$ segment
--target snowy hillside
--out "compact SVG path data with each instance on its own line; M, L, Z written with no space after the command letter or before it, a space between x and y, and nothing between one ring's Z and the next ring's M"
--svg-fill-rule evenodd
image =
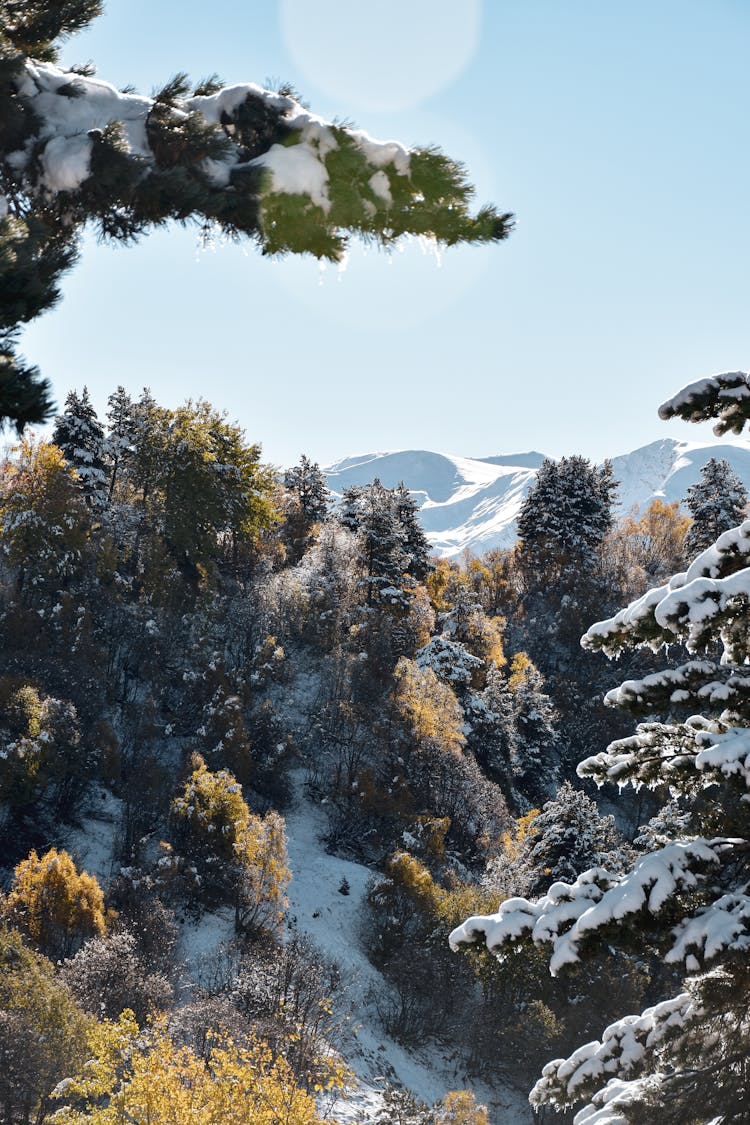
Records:
M329 486L337 496L348 486L367 484L378 476L385 486L393 487L403 480L420 505L421 521L438 555L456 556L467 548L477 555L496 547L509 547L515 539L515 521L521 504L545 455L534 452L478 458L467 458L419 450L371 453L338 461L325 470ZM665 438L613 459L615 476L620 482L620 513L626 513L636 505L644 509L656 498L681 501L690 485L699 479L701 467L712 457L725 458L750 491L750 442L738 440L713 443L688 442Z

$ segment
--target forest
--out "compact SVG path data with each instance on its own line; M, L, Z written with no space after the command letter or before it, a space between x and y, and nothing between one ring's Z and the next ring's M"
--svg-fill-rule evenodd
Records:
M306 454L285 470L266 463L259 439L202 396L168 408L149 387L137 396L116 385L101 418L83 384L55 410L48 381L18 353L21 328L57 302L61 277L75 264L84 227L122 244L173 221L251 239L265 255L307 254L339 261L351 236L389 247L410 234L444 245L503 242L514 226L511 213L474 205L464 167L435 148L411 149L314 116L292 91L176 79L148 98L59 66L59 44L99 14L98 0L0 0L0 417L15 434L0 464L0 1118L9 1125L69 1124L480 1125L557 1120L583 1125L738 1123L748 1121L749 782L748 635L750 524L746 489L725 460L710 459L680 504L658 500L619 519L614 468L577 454L544 460L520 508L515 546L457 560L434 557L410 489L373 480L332 495L321 466ZM740 433L750 415L750 375L735 371L690 384L660 407L663 420L714 421L716 433Z
M110 1106L140 1105L141 1085L171 1099L195 1068L208 1067L200 1097L210 1106L245 1069L260 1066L264 1082L247 1092L255 1121L281 1097L288 1122L317 1120L315 1092L346 1087L347 996L327 951L296 932L286 909L290 876L284 812L305 799L325 808L325 847L372 872L361 905L361 947L388 984L376 1016L398 1044L459 1044L467 1075L527 1088L550 1057L568 1054L625 1013L655 1006L680 985L678 965L654 948L609 948L605 957L558 956L575 967L551 977L542 941L524 945L516 915L567 897L620 887L676 836L693 842L673 883L695 905L699 884L689 865L721 862L701 839L725 834L714 797L704 801L687 773L688 738L705 741L711 725L682 727L678 763L670 763L673 727L654 721L633 730L632 710L667 711L682 698L721 699L722 711L742 690L734 667L670 654L666 669L648 612L614 616L579 648L586 626L685 570L689 558L741 561L746 492L725 462L711 460L686 500L688 515L660 501L618 523L612 513L617 487L610 468L574 456L544 463L521 511L517 547L458 562L432 558L410 492L373 483L351 488L334 504L319 466L305 457L281 475L263 463L260 447L204 400L165 410L147 389L136 401L117 387L100 422L85 389L70 394L48 441L25 436L6 458L0 483L2 634L0 793L4 894L3 1104L6 1120L117 1120ZM378 1123L485 1121L470 1092L458 1089L431 1108L393 1086L379 1112ZM214 914L231 919L221 970L185 973L185 929ZM456 956L449 944L491 934L480 921L501 903L509 918L504 956ZM76 853L103 807L110 829L101 881L84 870ZM613 673L593 648L621 649L631 634L640 644L617 668L629 680L603 699ZM577 1088L545 1077L551 1105L576 1104ZM142 1055L125 1085L113 1060L136 1043ZM742 773L718 760L713 773L730 783ZM701 618L699 639L713 656L715 637ZM630 796L614 797L623 778L641 782ZM79 1071L94 1049L98 1078ZM741 797L720 812L743 818ZM560 937L541 913L545 942ZM676 773L666 784L662 760Z

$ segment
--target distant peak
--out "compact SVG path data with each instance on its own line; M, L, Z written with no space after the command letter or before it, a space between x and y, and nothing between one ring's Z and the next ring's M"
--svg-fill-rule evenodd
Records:
M498 455L475 459L485 463L500 466L506 466L536 469L540 467L545 460L554 459L550 458L546 455L537 451L530 451L522 453L505 455Z

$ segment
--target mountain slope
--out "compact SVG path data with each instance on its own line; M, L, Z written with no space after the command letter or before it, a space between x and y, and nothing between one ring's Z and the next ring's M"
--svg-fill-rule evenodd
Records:
M490 549L509 547L515 540L517 514L545 456L534 452L478 458L461 457L421 450L407 450L391 452L375 452L340 460L325 470L330 488L339 497L345 487L367 484L377 477L389 488L403 480L420 506L420 519L437 555L455 556L467 549L478 555ZM701 467L712 457L725 458L750 492L750 442L737 440L713 443L687 442L666 438L613 458L614 476L620 481L619 514L627 513L636 505L643 511L655 498L681 502L688 488L699 479Z

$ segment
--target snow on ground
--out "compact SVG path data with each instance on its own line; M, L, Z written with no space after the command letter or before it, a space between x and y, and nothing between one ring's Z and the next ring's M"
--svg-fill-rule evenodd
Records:
M74 857L78 867L95 876L102 887L109 883L119 863L115 862L116 837L122 818L122 801L104 787L95 787L88 797L85 815L80 818L80 827L69 829L64 840L65 849Z
M192 979L202 983L208 982L219 968L219 961L224 950L229 948L235 936L234 923L234 910L228 906L217 910L204 912L197 920L190 919L183 921L180 926L179 943L187 974Z
M290 928L309 936L324 953L339 964L352 1022L359 1029L345 1049L346 1060L357 1076L358 1084L347 1101L337 1103L330 1116L336 1122L371 1121L380 1105L378 1077L406 1087L430 1104L452 1089L470 1088L490 1107L495 1125L514 1125L532 1121L532 1113L526 1099L514 1090L498 1089L491 1091L467 1078L457 1052L450 1055L429 1044L415 1051L404 1047L387 1036L381 1028L374 998L386 1000L392 988L370 963L360 947L360 928L366 889L373 873L365 866L327 853L321 841L327 828L324 808L304 796L304 779L300 770L295 779L295 801L286 814L289 859L293 876L288 891ZM344 878L351 889L347 896L339 892Z

